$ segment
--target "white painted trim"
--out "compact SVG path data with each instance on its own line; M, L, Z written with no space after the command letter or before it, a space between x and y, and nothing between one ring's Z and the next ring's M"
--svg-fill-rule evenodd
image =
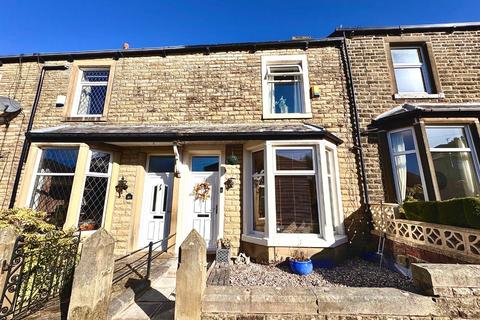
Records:
M242 237L243 241L269 246L280 246L331 247L345 239L343 223L344 218L341 197L338 160L335 145L325 140L291 140L286 141L267 141L250 145L244 148L244 201L243 218L244 224ZM319 234L281 233L276 233L275 175L282 175L280 174L297 175L315 175L319 221ZM265 182L266 209L265 233L253 232L251 189L251 169L251 153L264 147ZM305 148L313 150L313 170L299 170L291 171L276 170L275 151L279 149L305 149ZM336 199L339 219L341 226L339 234L335 235L329 201L329 193L327 185L325 148L333 151L335 176L334 181L337 195Z
M303 119L312 118L311 104L310 100L309 87L308 63L306 55L284 55L280 56L261 56L262 72L261 76L262 78L262 90L263 112L263 118L266 119L290 119L288 118ZM267 76L268 66L270 65L293 64L291 63L300 64L303 72L302 78L304 107L303 113L293 113L277 114L270 112L271 104Z

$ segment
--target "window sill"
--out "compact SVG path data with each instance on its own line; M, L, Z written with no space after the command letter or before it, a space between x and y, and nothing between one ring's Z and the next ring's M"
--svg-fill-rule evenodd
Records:
M310 119L313 117L312 113L282 113L280 114L265 114L263 115L263 119Z
M321 248L331 248L339 246L347 242L349 238L345 235L335 235L334 240L326 240L315 235L311 234L307 235L303 234L299 234L277 235L274 239L270 238L261 237L261 235L249 234L242 234L242 241L265 246L270 247L298 247Z
M106 122L107 120L105 116L86 116L88 117L82 116L68 116L63 119L64 122Z
M437 94L419 93L398 93L394 94L394 99L441 99L445 98L445 94L442 92Z

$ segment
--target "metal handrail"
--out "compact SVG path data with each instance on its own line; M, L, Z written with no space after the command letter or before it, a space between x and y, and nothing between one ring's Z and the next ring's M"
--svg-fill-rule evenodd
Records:
M148 248L147 252L131 264L128 263L117 270L114 270L114 273L118 273L127 267L129 269L113 278L113 284L124 278L128 275L135 272L137 268L147 265L146 274L144 278L146 280L150 279L151 271L151 264L153 260L165 252L173 246L171 246L155 254L152 253L166 242L176 235L174 234L164 239L159 240L155 242L151 242L146 246L136 250L126 255L120 257L114 260L116 262L120 261L139 252ZM146 260L143 259L147 256ZM156 245L156 247L153 246Z

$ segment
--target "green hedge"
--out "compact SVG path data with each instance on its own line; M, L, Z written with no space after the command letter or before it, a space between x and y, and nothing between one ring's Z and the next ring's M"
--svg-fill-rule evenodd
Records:
M407 219L417 221L427 222L462 227L466 227L480 229L480 197L467 197L441 201L408 201L403 203L402 207Z

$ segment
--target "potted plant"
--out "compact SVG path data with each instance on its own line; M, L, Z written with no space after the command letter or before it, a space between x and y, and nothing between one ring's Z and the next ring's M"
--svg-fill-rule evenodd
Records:
M220 239L217 245L216 255L216 259L215 259L217 263L230 263L230 259L231 257L230 253L231 241L228 239Z
M96 225L95 221L91 219L87 219L80 224L79 229L82 231L87 231L94 230Z
M289 259L289 263L291 271L297 274L302 275L306 275L310 274L313 270L313 265L311 259L307 258L304 253L303 251L299 251L297 249Z

